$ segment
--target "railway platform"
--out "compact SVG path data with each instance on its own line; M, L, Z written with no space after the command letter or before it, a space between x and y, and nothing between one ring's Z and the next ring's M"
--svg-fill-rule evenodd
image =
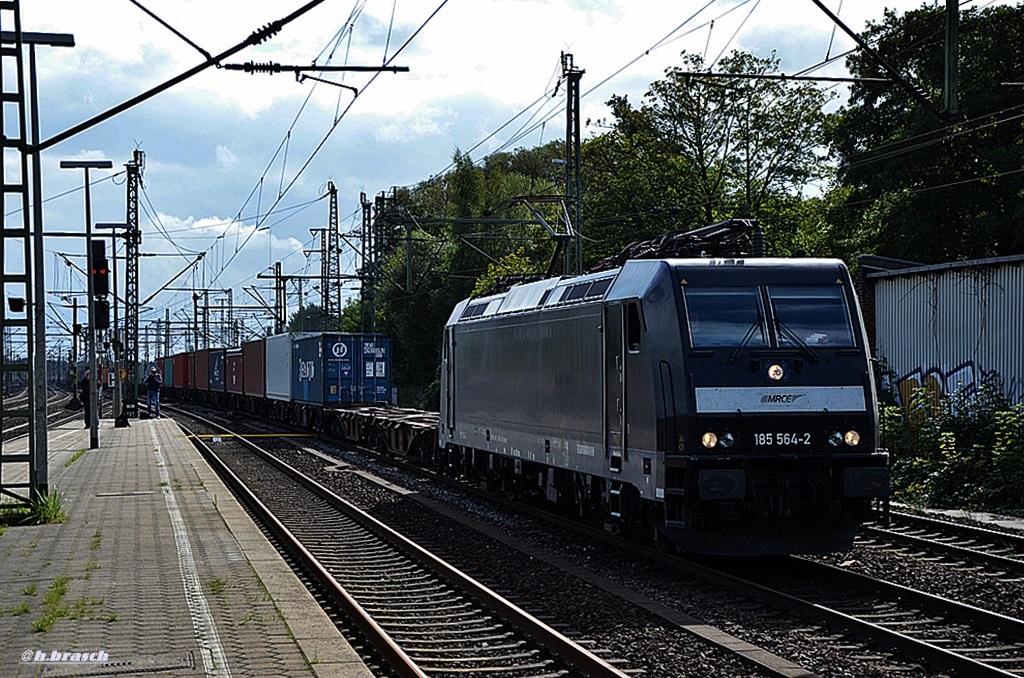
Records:
M134 420L129 428L114 428L112 420L101 421L99 449L89 450L89 431L78 421L50 429L49 437L49 486L62 494L67 518L63 524L6 527L0 535L0 676L166 675L171 676L366 676L373 675L172 420Z

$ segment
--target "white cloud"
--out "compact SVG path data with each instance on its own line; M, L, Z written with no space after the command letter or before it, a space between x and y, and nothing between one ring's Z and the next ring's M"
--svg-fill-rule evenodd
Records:
M238 164L239 160L238 156L225 146L219 143L215 149L217 162L224 170L230 169Z

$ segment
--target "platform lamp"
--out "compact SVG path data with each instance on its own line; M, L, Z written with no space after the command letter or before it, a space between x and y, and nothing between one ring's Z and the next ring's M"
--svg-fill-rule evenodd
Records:
M89 407L90 449L97 449L99 445L98 431L99 423L99 386L100 382L97 366L96 343L96 301L93 276L94 264L93 254L91 198L90 181L90 169L113 169L112 160L93 160L77 159L75 160L62 160L59 165L61 169L84 169L86 244L87 267L89 328L87 334L87 349L89 353L90 389Z

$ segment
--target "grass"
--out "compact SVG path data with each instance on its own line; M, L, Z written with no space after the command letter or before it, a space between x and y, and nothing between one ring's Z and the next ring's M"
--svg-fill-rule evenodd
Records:
M88 450L84 448L77 452L64 463L64 467L67 468L73 463L84 455Z
M32 623L32 627L35 632L47 632L59 619L98 619L110 622L118 621L116 614L98 614L99 610L105 602L105 598L90 598L83 595L69 603L64 600L68 590L68 583L74 579L68 575L55 578L44 594L39 618ZM26 602L7 612L13 614L24 614L30 610ZM88 579L91 571L100 568L98 564L89 561L85 567L86 573L83 579ZM35 595L36 585L32 584L21 591L26 595Z
M29 612L30 610L28 603L22 602L16 606L6 610L0 607L0 617L5 615L16 616L20 616Z
M43 597L42 617L33 622L32 627L35 632L47 632L57 620L68 615L69 611L68 606L62 602L67 590L67 585L72 577L62 576L55 579L48 588Z
M94 614L94 608L101 606L104 602L105 598L87 598L84 595L74 601L70 609L67 614L68 618L77 620L82 619L93 619L102 618L111 621L110 616L98 617Z
M29 509L30 520L36 524L56 524L66 522L68 515L64 507L64 495L55 488L51 492L35 497L31 503Z
M90 543L90 550L97 550L100 546L102 537L100 530L97 529Z
M22 594L28 596L35 596L37 592L37 584L38 583L34 582L22 589Z
M220 595L227 587L227 583L217 577L206 582L206 586L212 595Z

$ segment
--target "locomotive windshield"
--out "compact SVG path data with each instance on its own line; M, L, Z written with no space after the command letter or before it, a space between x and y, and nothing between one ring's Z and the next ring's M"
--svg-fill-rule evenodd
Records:
M842 347L850 347L855 345L848 309L842 288L836 286L769 286L768 290L775 318L779 327L778 340L780 346L791 346L798 343L796 338L808 345L826 345Z
M763 347L770 345L784 347L819 345L841 347L856 346L847 303L842 288L838 286L805 285L801 286L733 287L684 287L688 324L692 346L696 348L727 346ZM762 300L769 304L770 315L765 312Z
M756 287L714 287L710 288L685 288L690 334L694 347L737 346L745 342L749 346L764 346L768 344L765 332L760 300Z

